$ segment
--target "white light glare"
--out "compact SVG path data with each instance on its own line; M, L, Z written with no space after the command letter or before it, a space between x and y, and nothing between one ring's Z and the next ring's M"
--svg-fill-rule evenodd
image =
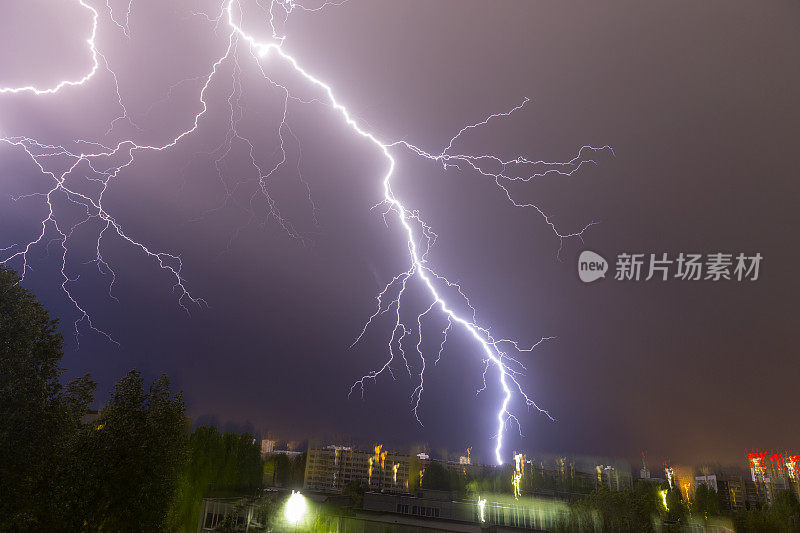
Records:
M287 521L294 525L303 520L307 511L307 506L305 497L299 492L293 491L285 506L284 514Z

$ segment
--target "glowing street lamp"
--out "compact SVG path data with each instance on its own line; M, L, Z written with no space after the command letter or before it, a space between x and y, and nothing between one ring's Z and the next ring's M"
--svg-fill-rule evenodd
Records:
M304 519L307 511L307 507L306 500L300 492L293 491L285 506L284 511L284 516L288 522L295 526Z
M481 522L485 522L485 511L486 499L481 499L483 498L478 497L478 504L480 516L480 520Z

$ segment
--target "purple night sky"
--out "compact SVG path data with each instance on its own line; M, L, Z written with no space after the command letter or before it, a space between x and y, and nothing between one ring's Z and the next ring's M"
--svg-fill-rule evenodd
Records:
M514 402L525 438L509 425L504 453L514 450L637 457L641 449L657 460L742 462L744 449L798 446L796 330L800 256L795 235L800 224L797 146L800 139L800 8L796 2L608 2L352 0L316 11L299 9L274 24L286 37L282 47L308 72L327 83L359 124L384 142L405 141L437 154L461 128L529 101L522 109L459 137L459 152L569 162L583 145L612 146L571 176L552 174L513 187L518 199L541 206L561 232L587 231L562 243L536 210L513 207L495 182L463 166L446 168L397 146L393 192L439 235L428 259L437 272L460 284L492 335L531 345L543 337L557 337L518 357L528 370L519 383L556 421ZM82 317L61 289L61 245L53 228L29 253L25 283L61 321L66 341L66 377L91 372L101 401L129 368L170 376L196 422L274 434L284 439L343 438L456 452L470 446L481 459L493 458L496 409L502 396L491 368L484 393L480 349L462 329L453 328L440 361L434 365L446 317L431 315L424 350L427 367L418 425L409 402L416 383L397 360L393 380L387 373L347 398L352 382L385 362L392 325L391 312L378 317L357 346L349 347L375 309L375 294L408 265L405 239L396 217L380 215L386 161L372 143L352 131L320 92L275 54L261 60L266 79L244 42L220 63L204 95L208 107L195 130L167 151L143 151L110 181L102 202L127 235L151 249L180 255L186 287L209 305L181 307L173 278L141 250L110 233L102 242L102 257L117 275L112 289L95 262L99 219L78 226L69 239L66 267L71 294L118 346L79 322L77 341L72 323ZM126 26L127 0L86 3L98 12L99 71L84 84L47 95L0 93L0 138L30 137L43 144L90 150L76 138L112 146L124 140L162 146L187 129L203 107L198 97L215 61L224 55L231 32L218 1L133 1ZM51 86L90 71L91 12L75 1L19 1L0 5L0 87ZM758 281L616 281L580 282L575 268L579 252L593 249L613 262L618 253L760 253L764 257ZM52 187L22 148L0 141L0 249L37 239L48 212L43 193ZM285 99L280 85L291 93L284 133L286 161L269 180L269 195L291 227L288 231L269 215L245 141L229 138L231 119L267 169L280 161L279 132ZM269 42L268 1L241 1L242 25L249 34ZM86 208L54 195L58 221L67 229L83 219ZM99 186L85 164L69 175L69 186L97 198ZM409 288L409 321L427 307L421 286ZM65 170L70 158L52 155L46 163ZM121 165L124 152L98 162L99 166ZM21 270L19 255L6 264ZM0 262L19 249L0 251Z

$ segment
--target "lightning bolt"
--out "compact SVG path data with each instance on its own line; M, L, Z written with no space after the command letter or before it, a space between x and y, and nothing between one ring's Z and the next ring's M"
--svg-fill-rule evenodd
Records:
M117 275L103 255L103 244L112 236L139 250L170 278L180 306L189 312L189 305L202 306L207 302L191 293L182 274L183 262L178 254L157 250L128 233L104 205L104 194L121 173L133 165L138 153L167 151L197 131L210 106L206 94L225 68L232 70L228 95L229 127L223 142L210 152L225 194L217 210L233 205L249 213L251 222L273 220L288 234L303 241L304 237L280 210L270 193L270 181L289 164L287 144L300 145L287 120L290 103L323 103L336 111L353 133L367 140L383 157L386 169L382 176L383 196L376 206L388 227L390 219L399 224L407 260L406 268L392 278L376 296L377 306L352 345L356 345L379 317L390 312L393 324L388 341L388 357L383 365L354 381L349 394L358 389L363 397L366 384L388 372L392 377L396 356L402 359L409 376L416 375L417 385L410 396L414 416L419 423L427 364L423 348L423 321L436 312L445 318L448 326L438 332L441 338L435 364L441 360L450 330L461 327L473 340L484 366L482 391L490 368L495 369L503 398L496 415L495 461L502 464L503 434L510 421L522 429L509 404L518 396L528 407L553 418L526 393L519 379L527 370L517 357L553 337L545 337L528 347L510 339L497 339L476 318L477 313L461 286L433 269L428 258L438 236L416 210L410 209L394 194L392 185L397 176L396 153L403 151L450 169L469 170L490 181L512 207L537 211L559 240L558 256L566 239L581 239L593 221L573 231L562 231L538 204L516 199L513 187L548 175L571 176L586 165L596 165L595 154L614 151L609 147L582 146L569 161L557 162L530 159L522 155L506 159L492 153L469 153L457 150L461 139L490 122L507 119L523 110L531 101L527 98L507 111L491 114L456 131L440 151L426 150L405 140L383 141L364 127L336 97L331 86L308 71L282 47L286 37L281 31L293 11L317 12L345 2L325 1L313 7L291 0L272 0L268 3L257 0L271 32L271 40L262 42L243 28L243 9L239 0L224 0L216 14L192 13L214 24L214 32L226 27L227 45L205 74L184 80L170 87L167 97L181 85L200 82L197 111L186 127L164 143L140 144L129 139L110 144L76 139L71 146L46 144L25 136L0 136L0 143L22 151L52 184L47 191L12 198L16 202L42 197L47 212L39 232L29 241L0 248L0 264L21 261L23 279L29 268L29 254L34 247L57 242L61 248L61 288L80 315L74 324L76 340L82 323L115 343L108 333L98 328L71 289L79 276L70 275L69 247L78 229L94 224L98 229L93 260L101 274L109 277L108 293L111 298ZM278 91L283 105L282 119L274 132L278 146L276 161L267 165L256 155L253 141L239 132L238 124L243 115L240 50L244 46L270 91ZM91 16L92 28L86 41L92 61L90 70L72 80L63 80L50 87L25 86L0 88L0 94L45 97L92 82L103 69L112 77L122 114L109 123L108 136L119 119L135 125L124 105L117 77L96 42L100 12L83 0L76 0ZM246 184L244 177L233 183L225 180L224 163L236 144L246 147L256 186L247 206L235 201L234 192ZM308 100L294 96L286 85L274 81L265 70L269 60L281 62L322 95ZM401 313L408 285L421 282L429 299L416 316L415 324L409 325ZM79 206L85 214L72 226L58 222L57 199ZM130 39L130 18L134 3L128 2L125 15L116 14L107 0L108 19ZM298 179L307 192L310 210L316 224L316 210L310 187L301 174L299 155L296 165ZM72 184L82 175L95 189L89 193ZM416 338L413 363L403 341Z
M92 59L92 66L89 72L76 80L65 80L58 82L55 86L43 89L30 85L18 87L0 87L0 94L8 93L13 94L29 92L38 95L54 94L66 87L76 86L84 84L94 77L100 66L98 58L99 54L95 41L97 32L99 14L96 9L92 7L83 0L78 0L79 4L91 13L92 19L92 27L90 37L86 40Z

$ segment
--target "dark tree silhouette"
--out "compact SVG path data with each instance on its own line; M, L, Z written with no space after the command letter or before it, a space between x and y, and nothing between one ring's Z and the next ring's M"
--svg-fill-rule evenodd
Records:
M94 384L87 375L62 385L63 338L57 329L58 324L29 291L21 287L18 273L0 265L0 531L160 531L165 529L181 472L185 467L186 423L182 398L170 394L168 380L164 375L146 388L140 373L132 371L118 382L109 401L97 420L89 424L80 423L93 400Z
M0 530L62 530L75 526L81 500L80 485L70 482L79 475L77 453L82 448L79 440L80 418L87 411L96 385L86 376L75 379L65 387L60 382L63 339L57 330L58 320L53 320L31 292L21 287L18 273L0 265Z
M177 489L180 476L186 462L186 422L182 397L170 395L168 378L163 375L146 388L142 376L136 371L131 371L117 383L109 401L92 427L86 428L88 453L84 471L93 489L91 499L93 503L86 519L89 528L116 531L160 531L166 528L169 510Z

